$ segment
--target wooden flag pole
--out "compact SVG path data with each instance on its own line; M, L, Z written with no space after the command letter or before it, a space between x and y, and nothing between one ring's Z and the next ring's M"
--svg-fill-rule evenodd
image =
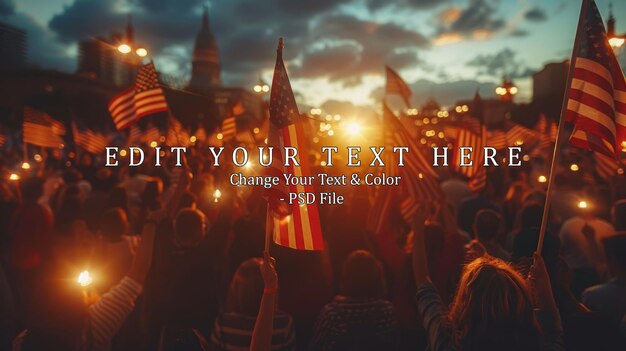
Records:
M555 142L547 187L546 196L537 246L536 253L541 254L546 231L548 223L549 211L551 200L552 189L554 181L557 159L560 152L560 144L561 134L564 129L564 124L571 87L571 83L575 65L577 52L579 51L583 19L585 18L588 0L582 0L581 9L579 17L575 39L571 56L569 63L569 67L566 88L563 99L557 130L557 134Z

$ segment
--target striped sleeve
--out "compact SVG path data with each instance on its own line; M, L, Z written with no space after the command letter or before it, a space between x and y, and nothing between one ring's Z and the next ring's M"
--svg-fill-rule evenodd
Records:
M98 302L89 307L88 311L93 345L93 350L107 350L110 342L134 307L136 299L141 292L142 286L134 280L128 277L124 277L119 284L103 295Z
M455 349L452 346L452 335L450 330L443 325L444 318L446 318L446 309L440 297L432 283L424 283L417 289L416 300L418 309L423 321L423 325L427 332L430 346L433 351L451 351Z

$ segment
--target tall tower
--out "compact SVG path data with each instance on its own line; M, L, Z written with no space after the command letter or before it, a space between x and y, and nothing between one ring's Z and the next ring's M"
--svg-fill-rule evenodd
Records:
M192 90L201 92L207 90L212 87L221 85L220 73L221 69L220 64L219 54L215 38L210 29L208 11L207 7L205 7L203 16L201 29L196 38L193 55L192 64L192 76L189 88Z
M607 21L607 37L612 38L615 34L615 19L613 15L612 7L613 3L609 3L609 17Z

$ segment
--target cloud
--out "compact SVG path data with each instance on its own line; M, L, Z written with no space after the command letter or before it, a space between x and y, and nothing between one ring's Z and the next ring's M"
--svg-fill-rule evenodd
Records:
M525 12L524 16L528 21L537 22L542 22L547 20L547 15L544 10L541 9L537 7L535 7Z
M439 5L443 3L448 2L448 0L395 0L394 2L390 2L387 0L367 0L367 5L370 10L377 10L386 7L392 6L399 7L403 7L408 6L419 9L423 9L433 7Z
M312 76L316 75L327 77L332 81L343 79L347 80L356 75L362 75L373 74L380 75L385 64L391 65L398 69L421 64L417 54L417 50L429 47L429 40L419 33L399 26L393 23L381 23L374 21L360 19L349 15L330 15L321 18L317 24L312 30L308 39L312 43L327 43L322 46L317 45L312 48L304 47L304 53L295 73L302 76Z
M483 82L475 80L463 80L444 82L436 82L425 79L421 79L409 84L413 93L411 101L413 106L419 106L432 97L443 106L450 106L460 100L467 100L473 98L477 89L479 89L480 93L483 98L489 98L494 97L494 91L497 84L490 82ZM384 92L382 87L373 90L371 96L373 100L380 100Z
M58 42L52 33L36 21L32 16L16 11L13 2L4 0L0 4L0 21L25 31L27 34L27 55L30 63L37 66L48 67L53 67L60 70L69 71L75 68L74 60L72 56L68 55L69 47Z
M442 10L437 16L439 25L438 34L434 41L437 44L442 44L457 41L464 39L472 39L481 40L489 38L490 36L506 27L506 22L503 18L497 17L497 6L499 2L495 0L470 0L468 6L463 9L454 6Z
M509 48L506 48L496 53L484 55L485 54L478 55L467 62L467 66L478 68L478 73L493 76L495 77L505 75L510 78L517 78L528 77L534 73L533 69L528 68L524 62L517 58L517 54Z
M14 13L15 9L15 5L12 0L0 0L0 16L6 16L11 15Z

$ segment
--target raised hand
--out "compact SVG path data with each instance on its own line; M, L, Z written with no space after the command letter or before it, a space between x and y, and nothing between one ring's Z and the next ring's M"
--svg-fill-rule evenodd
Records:
M263 262L261 266L261 273L263 278L265 289L276 289L278 286L278 279L275 267L276 262L274 258L269 256L269 252L265 252Z
M533 256L533 264L530 269L528 280L531 286L533 298L536 306L541 309L553 309L557 307L552 292L550 279L546 269L544 261L541 255L535 252Z

